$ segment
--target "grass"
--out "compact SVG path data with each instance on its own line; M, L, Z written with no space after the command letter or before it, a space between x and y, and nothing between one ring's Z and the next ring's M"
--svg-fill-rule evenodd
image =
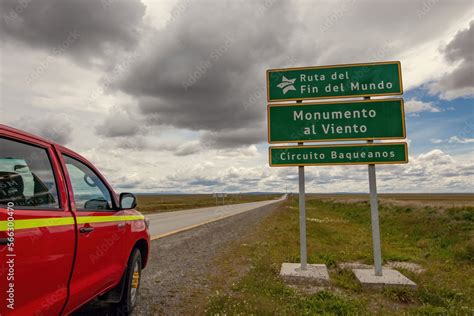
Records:
M173 211L196 208L200 208L212 206L216 206L216 198L211 194L178 194L174 195L137 195L138 209L142 214ZM282 196L275 194L229 194L224 200L225 204L234 204L268 200L269 200ZM217 201L218 206L223 204L222 198L218 198Z
M318 314L339 315L364 314L381 315L472 315L474 311L474 207L469 200L465 203L457 203L455 208L447 206L443 201L433 207L433 201L426 198L414 201L412 205L394 203L383 200L380 206L380 218L384 261L406 261L421 265L425 271L417 273L402 268L397 269L418 284L417 289L399 288L387 288L381 291L362 288L350 270L337 267L339 263L348 262L372 263L372 249L369 205L367 201L350 202L336 197L324 198L314 196L307 199L308 262L313 263L326 263L330 270L331 284L325 287L289 285L281 280L278 274L282 262L299 262L299 235L297 199L293 197L280 208L275 215L264 220L255 232L232 245L225 256L216 259L216 264L223 273L214 275L213 280L216 293L210 296L204 311L210 315L232 315L245 314L268 315L272 314L287 315L313 315Z

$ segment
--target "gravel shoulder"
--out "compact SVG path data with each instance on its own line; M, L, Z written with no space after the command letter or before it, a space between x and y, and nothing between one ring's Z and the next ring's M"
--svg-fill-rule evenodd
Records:
M219 272L219 267L214 265L214 259L225 252L228 245L249 233L265 218L272 214L282 203L276 203L200 226L196 228L152 241L150 257L148 264L142 275L139 303L133 315L186 315L191 313L195 315L203 313L201 306L196 306L196 302L206 302L212 290L210 286L212 276ZM116 311L108 309L99 302L92 302L75 315L121 315Z

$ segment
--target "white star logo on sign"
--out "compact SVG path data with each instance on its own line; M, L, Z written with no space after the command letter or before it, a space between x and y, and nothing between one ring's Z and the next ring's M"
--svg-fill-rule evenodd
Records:
M283 89L283 94L285 94L289 91L291 90L296 91L294 85L293 85L296 79L289 79L284 76L282 77L282 81L281 83L277 85L277 87Z

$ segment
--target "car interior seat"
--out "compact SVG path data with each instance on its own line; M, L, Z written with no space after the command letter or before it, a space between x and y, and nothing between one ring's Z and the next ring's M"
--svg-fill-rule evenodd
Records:
M32 206L49 204L53 204L56 203L54 196L51 194L47 186L33 173L32 173L34 180L34 202Z
M0 171L0 204L8 204L10 201L17 205L25 205L24 187L24 183L23 179L20 174L14 172L10 172Z

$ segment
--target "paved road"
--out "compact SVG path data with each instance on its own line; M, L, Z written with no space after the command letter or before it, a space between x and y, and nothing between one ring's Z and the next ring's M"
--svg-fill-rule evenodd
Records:
M180 231L189 229L207 223L245 212L278 202L287 198L285 194L280 199L247 203L219 206L195 209L146 215L146 217L150 219L150 234L153 240L154 239L169 235Z

